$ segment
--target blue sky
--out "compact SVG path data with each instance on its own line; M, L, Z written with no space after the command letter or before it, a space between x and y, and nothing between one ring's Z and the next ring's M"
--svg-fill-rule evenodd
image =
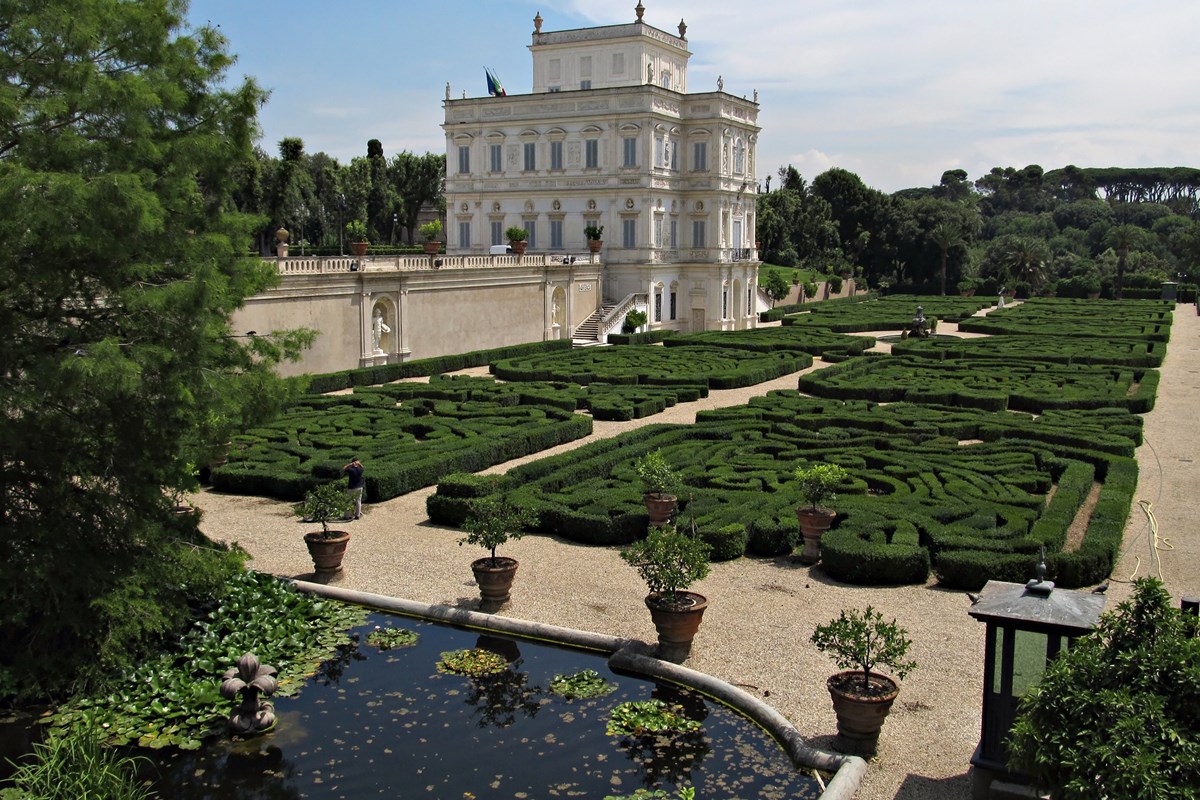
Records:
M748 0L739 4L712 0L642 0L648 24L673 33L682 17L688 25L690 91L715 91L718 74L731 95L759 94L761 135L757 163L761 178L790 163L808 180L834 165L856 172L869 186L887 191L936 184L945 169L964 168L973 180L999 166L1200 166L1200 3L1183 0L990 0ZM448 81L455 97L485 95L484 66L492 67L511 95L530 91L532 18L540 11L546 31L631 22L636 2L484 0L192 0L190 19L219 25L238 58L232 76L252 75L272 95L260 115L264 149L275 154L280 138L298 135L309 152L324 151L344 162L365 152L367 139L378 138L388 155L403 150L444 152L442 99Z

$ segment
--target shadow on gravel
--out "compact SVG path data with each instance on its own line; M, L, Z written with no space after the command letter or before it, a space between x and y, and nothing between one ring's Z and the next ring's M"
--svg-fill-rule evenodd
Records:
M971 789L969 773L965 772L959 775L939 779L935 779L913 774L906 775L893 799L895 800L933 800L937 798L966 798L971 796Z

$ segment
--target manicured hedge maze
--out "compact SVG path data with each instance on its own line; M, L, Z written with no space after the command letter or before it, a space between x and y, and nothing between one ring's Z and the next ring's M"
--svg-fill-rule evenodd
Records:
M457 354L452 354L400 363L367 367L309 376L307 391L316 394L332 392L358 386L376 385L407 378L427 376L490 364L493 360L527 354L570 350L572 346L571 340L550 340Z
M211 480L215 489L298 501L313 485L340 477L343 465L356 455L367 465L366 499L376 503L436 482L443 476L458 471L474 471L586 436L592 431L592 419L560 408L474 400L456 401L415 397L400 404L380 391L343 396L313 396L291 408L270 426L254 429L236 438L228 463L213 470Z
M650 386L595 383L585 386L562 382L524 382L498 383L490 377L452 376L433 376L428 383L404 382L358 389L357 393L379 393L398 401L420 397L460 401L479 400L507 405L551 405L570 411L590 411L594 419L624 421L656 414L680 402L692 402L708 395L707 386Z
M909 339L894 343L890 351L894 355L942 360L953 359L1001 359L1009 363L1040 361L1068 364L1097 364L1143 368L1159 367L1167 349L1164 342L1135 339L999 335L986 337L962 339Z
M501 360L492 364L491 371L498 379L510 381L562 381L586 385L596 382L613 384L666 386L701 385L713 389L733 389L757 384L809 367L813 361L807 354L791 351L760 353L713 347L632 347L621 347L576 349L568 353L531 356Z
M983 317L973 318L959 323L959 331L991 334L1030 335L1064 337L1131 338L1147 341L1167 342L1170 336L1172 304L1159 301L1127 301L1115 302L1050 298L1031 299L1014 307L996 310Z
M658 448L679 470L684 483L681 518L695 525L725 559L747 552L764 555L789 553L798 532L793 510L801 501L791 471L800 462L830 461L846 467L853 476L838 493L836 527L823 540L823 569L835 579L864 584L924 582L931 568L945 585L976 588L989 578L1024 580L1030 575L1040 548L1045 545L1053 577L1069 587L1097 582L1111 571L1136 484L1136 464L1130 456L1140 439L1141 419L1120 408L1094 412L1050 411L1040 417L965 409L940 409L901 403L885 406L808 398L793 392L774 392L746 406L705 413L693 426L651 426L558 456L520 466L502 478L450 477L427 502L432 520L459 525L470 497L500 489L539 513L539 531L586 543L607 544L630 542L643 534L648 524L632 464L644 453ZM1065 533L1095 480L1104 482L1099 503L1080 548L1064 554ZM1058 487L1049 505L1045 495L1055 483Z
M809 314L787 317L782 320L782 326L807 325L825 328L838 333L851 333L863 331L906 330L915 316L917 305L921 306L926 318L942 321L957 321L969 318L976 312L991 305L992 301L973 298L901 295L860 303L835 306L815 305Z
M1086 409L1118 406L1141 414L1152 409L1159 376L1154 370L1088 365L1068 365L1043 362L999 362L994 359L959 359L936 362L929 359L897 356L854 359L799 378L800 390L822 397L890 402L903 401L998 410L1006 409L1036 412L1054 408Z
M874 337L848 336L831 332L827 329L808 326L781 326L737 331L711 331L679 335L664 340L663 344L667 347L702 345L737 349L755 352L769 352L781 350L795 350L818 356L829 354L846 355L858 355L875 344Z

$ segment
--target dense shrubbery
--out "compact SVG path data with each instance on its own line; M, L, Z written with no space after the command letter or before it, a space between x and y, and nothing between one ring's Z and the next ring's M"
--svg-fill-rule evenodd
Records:
M1007 334L1024 336L1110 338L1128 338L1151 342L1168 342L1170 334L1173 304L1160 301L1136 301L1108 302L1055 298L1039 298L983 316L960 321L959 331L988 334Z
M1104 615L1095 631L1077 640L1047 666L1037 685L1022 698L1010 742L1013 764L1057 796L1079 798L1135 797L1175 800L1195 798L1200 782L1200 681L1200 631L1194 618L1171 606L1171 596L1157 579L1139 579L1132 599L1122 602L1114 613Z
M355 454L366 464L366 499L379 502L437 482L443 475L463 471L474 471L576 439L591 433L592 420L559 408L469 400L460 402L420 398L399 405L383 391L335 397L314 397L292 407L272 425L254 429L237 438L228 463L213 470L211 480L216 489L298 501L314 484L340 477L342 466Z
M811 357L794 351L755 353L725 348L691 346L670 348L638 347L576 349L569 353L506 359L493 363L491 370L498 379L509 381L562 381L584 384L600 381L615 384L672 386L704 384L711 389L733 389L760 383L811 366Z
M818 306L839 306L849 303L860 303L873 299L872 295L865 292L850 297L840 298L833 298L829 300L798 303L794 304L778 305L766 311L759 312L759 322L772 322L782 320L790 315L808 311Z
M758 352L770 352L780 350L791 350L803 352L815 356L823 356L831 353L853 355L858 355L876 343L873 337L847 336L814 326L787 326L726 332L716 331L679 335L664 342L665 347L700 345L737 349Z
M1166 343L1129 338L1022 336L1002 335L965 339L910 339L892 344L892 355L930 358L938 360L996 358L1011 363L1042 361L1065 364L1096 364L1145 368L1154 368L1160 366L1166 350Z
M1001 363L994 359L959 359L938 361L922 358L898 357L852 360L800 378L799 389L823 397L881 402L906 402L997 410L1011 409L1039 413L1048 409L1091 409L1122 406L1140 414L1152 409L1159 379L1157 371L1101 365L1025 361Z
M841 581L866 584L922 582L932 568L946 585L978 587L981 577L1027 578L1044 543L1055 578L1070 586L1095 582L1110 569L1121 538L1112 538L1112 518L1123 521L1133 497L1126 476L1137 474L1129 457L1140 438L1141 419L1119 408L1094 412L1049 411L1039 417L898 403L886 407L815 399L790 392L773 392L744 406L703 413L693 426L652 426L514 469L503 480L513 499L539 513L539 530L584 543L605 544L628 542L645 533L647 521L632 465L643 453L659 449L676 466L687 489L686 513L695 518L698 532L728 559L739 546L756 555L788 553L796 542L794 508L802 502L790 468L797 462L817 459L844 467L852 475L849 487L839 492L837 525L822 541L824 570ZM1091 486L1093 472L1104 484L1099 505L1078 551L1061 553L1066 530ZM455 483L430 498L427 507L433 520L453 524L458 516ZM1057 481L1061 494L1045 509L1045 495ZM1064 455L1051 457L1047 444Z
M571 340L551 340L457 354L452 354L400 363L361 368L311 376L308 386L309 393L320 394L360 386L376 385L413 377L422 377L474 367L486 366L496 359L539 353L571 350Z
M637 333L608 333L607 342L613 345L627 345L650 344L661 342L675 335L675 331L668 329L659 329Z

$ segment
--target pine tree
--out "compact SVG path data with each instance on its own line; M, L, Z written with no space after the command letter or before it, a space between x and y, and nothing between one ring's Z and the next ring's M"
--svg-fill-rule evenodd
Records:
M188 486L194 466L240 425L273 413L285 389L270 367L282 357L297 355L310 332L252 337L231 334L228 317L247 297L269 285L274 272L246 256L254 221L230 211L235 175L251 161L251 143L264 93L250 81L226 87L221 81L232 60L215 28L184 29L185 0L6 0L0 10L0 529L0 695L18 685L25 696L76 685L135 657L146 641L177 629L191 599L214 592L240 560L202 540L193 517L175 515L173 496Z

